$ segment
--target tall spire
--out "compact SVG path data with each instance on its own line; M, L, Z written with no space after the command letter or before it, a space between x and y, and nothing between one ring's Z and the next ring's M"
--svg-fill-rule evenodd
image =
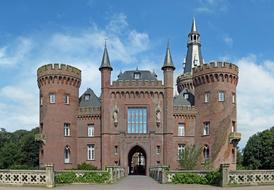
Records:
M172 59L170 50L169 46L169 42L168 40L167 46L165 58L163 67L162 68L163 71L164 69L169 67L173 69L174 71L175 69L175 67L174 67Z
M191 73L193 67L203 64L203 60L201 50L200 35L197 30L195 19L193 16L191 31L188 35L188 39L187 46L188 50L187 51L187 55L185 61L184 73Z
M104 51L102 59L100 69L99 67L100 72L103 68L106 68L112 70L113 70L110 64L110 62L107 48L106 44L106 40L105 39L105 44Z
M195 18L193 17L192 21L192 25L191 32L196 32L197 31L196 28Z

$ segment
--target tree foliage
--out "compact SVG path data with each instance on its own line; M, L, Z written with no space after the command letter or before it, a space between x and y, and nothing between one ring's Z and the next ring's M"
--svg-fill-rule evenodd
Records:
M189 170L195 169L197 165L199 158L199 157L201 153L201 148L199 148L194 145L189 145L191 146L186 146L184 151L180 152L179 155L179 162L182 169Z
M271 127L273 128L258 133L249 138L249 139L243 151L243 166L244 166L249 169L274 169L274 127Z
M39 151L40 143L36 141L35 140L35 134L39 133L39 128L36 128L30 131L22 130L18 130L12 133L8 132L4 129L0 129L0 169L28 169L37 168L39 164Z

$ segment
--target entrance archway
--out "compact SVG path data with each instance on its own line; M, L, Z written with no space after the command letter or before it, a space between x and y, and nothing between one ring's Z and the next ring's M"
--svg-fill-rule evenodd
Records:
M144 150L144 149L137 145L130 150L128 155L128 159L129 175L146 175L146 154Z

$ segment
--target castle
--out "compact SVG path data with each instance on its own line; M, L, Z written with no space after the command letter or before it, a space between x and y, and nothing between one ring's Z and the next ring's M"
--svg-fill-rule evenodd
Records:
M102 61L99 70L101 74L101 96L97 97L92 90L88 88L79 98L79 89L81 82L81 71L74 67L62 64L50 64L42 66L37 70L37 79L40 92L40 133L37 138L43 142L40 151L40 166L53 163L56 169L65 169L76 168L78 164L85 162L102 169L106 166L118 165L124 167L128 174L147 174L150 167L160 165L166 165L173 169L179 169L178 154L184 152L187 146L194 145L201 148L201 154L199 158L198 167L202 167L209 162L217 169L221 163L229 163L232 170L236 168L236 146L242 135L237 132L236 105L236 88L238 80L238 66L225 62L212 62L205 65L201 52L200 35L196 28L195 20L193 19L191 31L188 35L187 50L183 73L177 77L177 90L179 95L174 96L174 72L175 68L173 64L170 50L167 46L163 67L163 81L157 79L157 75L153 72L139 69L122 72L118 75L117 80L111 81L111 73L113 69L110 62L107 48L105 45Z

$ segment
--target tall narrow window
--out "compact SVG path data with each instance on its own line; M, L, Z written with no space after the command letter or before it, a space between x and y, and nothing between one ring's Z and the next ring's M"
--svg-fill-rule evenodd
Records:
M185 124L183 123L179 123L178 128L178 136L185 136Z
M209 102L209 92L205 92L204 97L204 102L207 103Z
M87 160L95 160L95 145L93 144L88 144L87 147Z
M117 155L118 155L118 148L117 144L114 148L114 154Z
M185 149L185 145L183 144L178 144L178 150L177 155L178 153L178 159L181 159L184 153Z
M224 91L219 91L218 94L218 101L220 102L224 102L225 100L225 95Z
M128 133L147 133L147 109L145 108L128 108Z
M88 124L88 137L93 137L94 135L94 125L92 124Z
M209 160L209 149L208 145L204 145L203 152L204 160L205 162Z
M67 145L64 150L64 163L70 163L70 156L71 152L69 146Z
M64 95L64 104L69 104L70 103L70 99L69 95Z
M234 93L232 93L232 103L235 104L236 102L236 94Z
M52 93L53 94L49 94L49 100L51 104L55 104L56 102L56 95Z
M40 106L44 105L43 104L43 96L40 96Z
M157 145L156 148L156 154L159 155L161 150L159 145Z
M232 132L236 132L236 122L234 121L232 121L232 126L231 130Z
M68 123L64 123L64 136L70 136L70 124Z
M209 135L210 127L210 122L206 121L208 122L204 122L203 135Z
M232 163L236 163L236 155L235 148L232 148Z

